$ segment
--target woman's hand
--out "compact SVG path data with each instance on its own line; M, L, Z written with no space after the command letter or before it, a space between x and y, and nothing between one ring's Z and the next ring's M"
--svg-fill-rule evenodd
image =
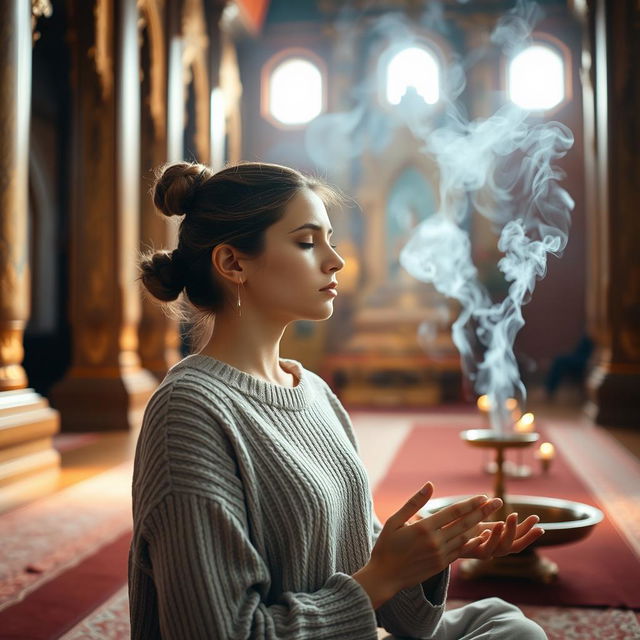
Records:
M490 499L485 495L477 495L452 504L415 522L407 522L431 499L434 488L430 481L399 510L387 519L373 549L367 566L352 576L361 582L376 604L383 602L385 597L390 597L402 589L423 582L439 573L460 556L460 552L473 536L477 537L479 532L478 525L503 505L501 499Z
M488 522L481 522L476 525L474 534L461 549L460 557L465 558L486 559L503 556L513 553L520 552L544 534L544 529L535 526L539 521L539 516L531 515L518 525L517 521L518 513L510 513L506 521Z

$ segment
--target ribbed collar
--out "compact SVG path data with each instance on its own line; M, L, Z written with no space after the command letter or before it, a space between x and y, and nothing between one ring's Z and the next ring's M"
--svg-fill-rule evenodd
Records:
M258 378L210 356L199 354L193 354L185 358L173 367L172 371L187 367L191 367L207 373L220 380L224 386L233 387L245 395L251 396L267 404L276 406L286 409L297 410L307 407L312 399L312 390L304 368L298 361L289 359L280 358L280 362L298 379L298 384L294 387L286 387L265 381Z

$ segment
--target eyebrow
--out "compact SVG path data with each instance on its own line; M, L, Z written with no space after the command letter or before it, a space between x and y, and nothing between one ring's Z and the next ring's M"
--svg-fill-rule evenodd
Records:
M321 226L313 223L306 223L289 232L290 233L304 229L310 229L318 231L319 231L323 230ZM334 231L330 228L328 231L328 235L331 235Z

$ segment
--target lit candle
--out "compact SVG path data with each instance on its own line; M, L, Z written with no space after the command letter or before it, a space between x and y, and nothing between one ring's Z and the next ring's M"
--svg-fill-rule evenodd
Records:
M555 449L553 444L549 442L545 442L540 445L539 450L539 455L541 459L545 459L549 460L553 459L555 453Z
M523 414L521 418L515 423L514 428L516 432L522 433L526 433L533 432L535 427L534 414L529 412L524 414ZM549 442L544 444L550 444Z
M481 395L477 401L477 405L478 409L484 413L487 413L491 408L491 401L488 395Z
M518 404L516 399L514 398L508 398L505 402L505 408L509 411L513 411L517 408Z
M549 442L545 442L540 445L537 457L541 460L542 471L547 472L555 454L555 449L553 444Z

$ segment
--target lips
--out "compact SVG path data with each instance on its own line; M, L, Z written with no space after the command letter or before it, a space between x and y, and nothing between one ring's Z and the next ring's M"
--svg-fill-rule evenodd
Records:
M337 282L333 282L319 290L322 291L324 291L332 289L335 290L337 287Z

